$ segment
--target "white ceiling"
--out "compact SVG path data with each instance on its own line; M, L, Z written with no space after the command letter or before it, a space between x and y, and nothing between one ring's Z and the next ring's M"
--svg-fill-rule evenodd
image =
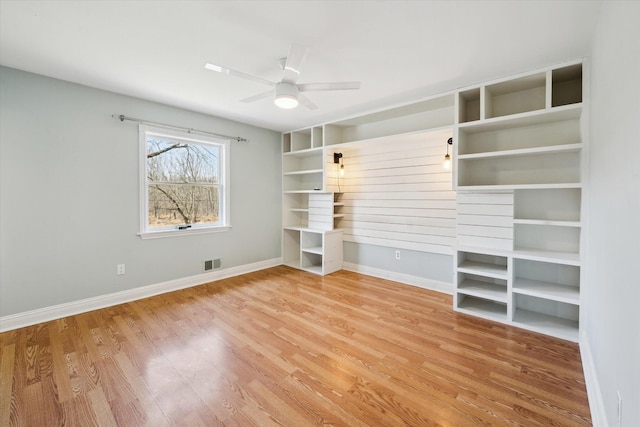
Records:
M296 129L352 116L427 97L463 86L586 56L590 53L591 40L600 8L601 1L200 1L1 1L0 6L0 61L2 65L201 112L279 131ZM281 80L278 58L285 57L292 42L307 45L310 49L298 83L361 80L360 91L306 93L319 108L313 112L303 107L292 110L278 109L269 98L249 105L238 100L269 90L261 84L205 70L204 62L211 62L274 81Z

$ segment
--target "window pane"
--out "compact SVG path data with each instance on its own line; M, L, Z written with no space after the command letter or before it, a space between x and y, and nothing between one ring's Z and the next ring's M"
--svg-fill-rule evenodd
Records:
M219 186L209 186L162 184L149 184L148 217L149 227L153 228L189 224L204 224L219 223Z
M176 140L159 139L148 135L146 140L147 148L147 172L149 181L192 183L209 183L216 184L220 183L219 177L220 169L220 147L215 145L205 145L189 144Z

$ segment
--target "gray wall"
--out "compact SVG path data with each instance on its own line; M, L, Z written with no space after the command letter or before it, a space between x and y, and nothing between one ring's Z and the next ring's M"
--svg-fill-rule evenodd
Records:
M392 272L410 275L446 283L452 283L453 279L453 257L448 255L400 249L401 255L400 260L395 260L395 254L396 248L382 246L344 242L344 261L364 266L371 267Z
M618 427L617 402L617 390L622 394L622 426L640 426L640 295L640 275L638 271L640 256L640 28L640 2L603 2L600 21L595 34L592 60L590 192L587 263L586 324L584 328L596 368L598 380L609 425Z
M0 74L0 317L16 313L200 274L203 259L221 258L223 268L241 265L281 257L281 170L280 137L278 133L230 121L2 67ZM139 224L139 187L138 131L136 124L112 119L113 113L249 138L249 143L231 143L231 231L202 235L144 240L137 236ZM118 263L126 264L126 275L115 275Z

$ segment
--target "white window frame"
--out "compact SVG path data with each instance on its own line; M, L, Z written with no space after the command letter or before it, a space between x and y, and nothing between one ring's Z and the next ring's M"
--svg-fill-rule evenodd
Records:
M230 140L198 135L176 130L150 126L140 124L139 129L139 155L140 161L139 165L140 185L140 231L138 235L143 239L180 236L227 231L231 230L230 213ZM189 228L184 229L172 228L152 229L148 227L149 188L147 177L147 134L163 137L201 145L215 145L220 146L221 157L220 161L222 182L218 184L220 188L222 205L219 210L219 223L215 225L209 224L190 224Z

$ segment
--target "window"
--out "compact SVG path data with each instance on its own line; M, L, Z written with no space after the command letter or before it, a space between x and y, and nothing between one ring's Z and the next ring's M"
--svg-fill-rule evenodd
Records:
M141 225L140 236L144 238L172 236L217 231L225 231L230 228L229 215L229 140L198 136L184 132L161 129L140 125L141 213Z

